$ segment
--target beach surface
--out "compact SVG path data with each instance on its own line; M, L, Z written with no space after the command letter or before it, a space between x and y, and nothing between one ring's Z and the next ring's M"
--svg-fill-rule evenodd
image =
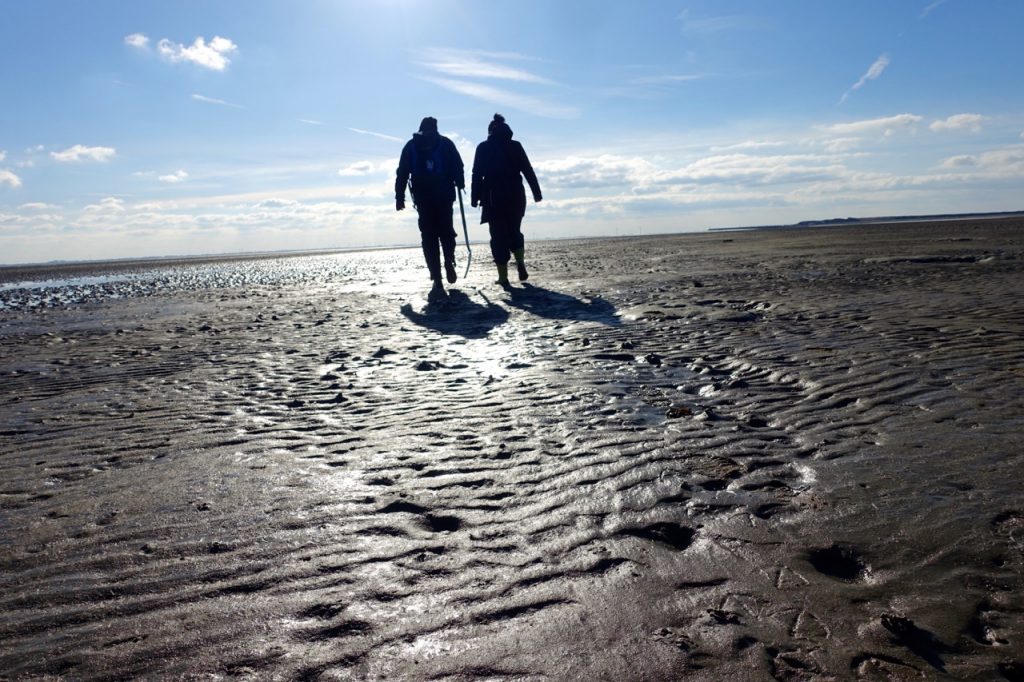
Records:
M554 242L528 241L531 280L506 291L494 285L486 244L475 245L472 270L440 303L426 302L429 285L419 249L0 269L0 679L599 680L1024 680L1024 220L992 220L794 229Z

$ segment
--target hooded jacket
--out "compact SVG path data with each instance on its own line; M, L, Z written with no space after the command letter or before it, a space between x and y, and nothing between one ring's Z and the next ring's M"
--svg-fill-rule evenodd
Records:
M404 200L406 186L411 176L411 192L415 205L434 204L445 202L451 204L455 199L455 189L465 187L464 164L453 142L435 131L421 131L413 134L412 138L404 146L396 173L395 190L396 199ZM417 169L418 165L435 162L440 161L441 167L440 177L429 176Z
M536 200L540 200L541 192L537 178L523 147L519 142L512 139L513 132L503 120L492 123L487 140L479 144L476 150L472 172L471 198L482 205L481 223L488 223L494 216L521 218L526 214L526 196L522 181L524 176Z

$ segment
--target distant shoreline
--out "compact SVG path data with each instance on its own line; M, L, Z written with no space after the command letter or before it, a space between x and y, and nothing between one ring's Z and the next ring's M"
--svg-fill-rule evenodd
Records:
M932 222L945 222L955 220L968 220L1024 217L1024 211L1009 211L1007 212L982 212L976 213L882 216L858 218L852 217L802 221L792 224L785 224L739 227L709 228L707 232L726 232L774 229L824 227L834 227L899 223Z
M73 272L131 268L144 269L200 262L208 263L298 257L418 248L418 243L393 245L320 248L322 249L233 252L188 255L150 256L86 260L59 260L24 263L0 264L0 283L14 281L25 274L56 269ZM699 234L827 227L850 227L897 223L911 223L946 222L954 220L981 220L1024 217L1024 211L952 214L886 216L857 218L853 217L803 221L792 224L763 225L709 228L690 232L672 232L630 235L597 235L538 239L537 241L617 240L681 234ZM470 242L474 245L486 245L486 240Z

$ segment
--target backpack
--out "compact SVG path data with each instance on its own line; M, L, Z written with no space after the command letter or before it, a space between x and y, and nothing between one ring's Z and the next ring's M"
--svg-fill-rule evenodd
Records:
M439 139L429 154L422 154L414 143L411 147L411 165L410 188L415 201L430 200L427 198L444 198L448 186L452 184L448 177L444 162L443 140Z

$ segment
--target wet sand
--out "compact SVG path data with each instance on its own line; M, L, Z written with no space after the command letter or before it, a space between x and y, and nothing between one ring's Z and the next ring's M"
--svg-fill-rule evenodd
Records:
M426 271L416 250L0 271L0 678L147 679L629 680L1024 679L1024 221L985 220L527 244L532 286L496 287L481 244L471 272L442 304L426 303ZM30 277L50 285L11 286Z

